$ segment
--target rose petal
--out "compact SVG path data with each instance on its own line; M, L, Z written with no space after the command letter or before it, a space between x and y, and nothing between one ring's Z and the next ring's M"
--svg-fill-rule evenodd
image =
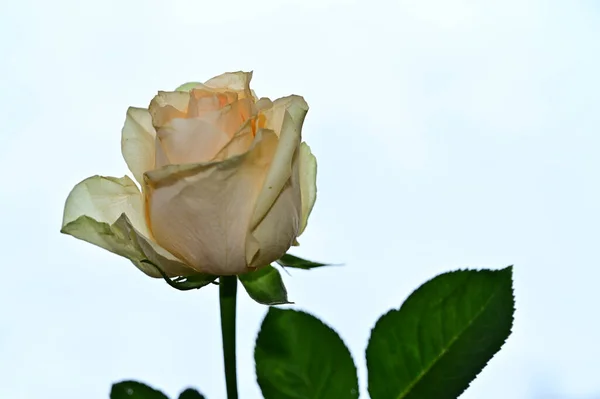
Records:
M265 128L275 131L279 135L280 131L281 133L285 112L289 113L292 119L299 125L301 130L304 118L309 109L308 105L304 99L300 96L292 95L293 96L283 97L272 102L272 106L261 111L260 114L266 118Z
M157 129L163 126L173 119L186 117L189 103L190 101L190 93L186 92L164 92L160 91L153 99L150 103L148 110L152 118L152 124Z
M298 234L299 237L304 231L307 225L308 220L315 202L316 201L317 189L316 183L317 167L316 157L312 154L309 146L304 142L302 142L300 147L299 158L299 176L301 192L302 206L302 214L300 228Z
M143 211L143 197L134 182L127 176L121 178L94 176L82 181L73 188L66 201L61 232L71 235L129 259L141 270L148 275L154 277L161 277L155 269L140 260L148 259L158 265L170 276L187 275L193 273L192 269L183 264L171 254L149 239L150 235L145 223Z
M255 135L254 133L256 130L254 126L256 122L255 120L247 120L244 124L227 144L227 145L220 150L212 160L212 162L220 162L232 157L240 155L248 151L255 139Z
M239 100L225 106L220 110L204 113L200 118L213 125L222 131L227 133L230 138L242 127L244 123L252 117L255 113L254 103L250 100L245 99Z
M258 101L259 99L255 92L249 88L252 76L252 72L240 72L227 73L217 76L204 83L196 82L189 82L177 87L176 91L188 92L194 89L206 90L213 92L221 92L234 91L241 95L240 99L245 98L249 98Z
M121 214L126 213L136 229L143 230L145 225L143 209L143 199L138 188L132 180L127 176L121 178L111 177L94 176L84 180L75 186L67 198L63 216L63 226L81 216L86 215L100 222L113 223L119 218Z
M159 129L156 138L156 168L160 168L166 165L173 164L200 163L209 161L229 142L230 138L228 134L222 131L212 124L201 119L196 118L190 119L183 119L177 118L172 120L166 125Z
M305 101L300 96L292 96L282 99L276 100L271 109L264 111L266 118L266 127L275 131L279 136L279 144L276 152L264 186L258 198L253 216L251 220L251 229L254 229L267 213L292 175L292 161L295 153L300 144L302 126L308 107ZM281 114L281 123L278 122Z
M130 170L140 185L143 181L143 173L148 170L154 169L155 161L155 151L154 144L156 133L152 123L152 119L147 109L130 107L127 112L125 123L122 131L121 146L122 154Z
M245 72L237 71L239 72L225 73L214 77L204 83L205 86L221 91L234 91L239 93L240 99L247 98L253 99L252 92L249 87L252 78L253 72Z
M217 93L207 90L201 90L195 89L190 92L190 100L187 115L188 118L195 117L201 117L207 113L213 111L217 111L230 104L237 101L238 97L235 92Z
M299 172L300 164L300 154L298 149L293 157L291 177L286 183L265 216L251 233L247 241L247 261L250 267L258 268L269 264L282 257L293 244L299 232L302 215L301 185Z
M273 104L273 103L269 98L263 97L258 100L255 105L257 110L260 111L266 110L272 108Z
M145 179L148 219L155 238L162 246L199 271L220 275L238 274L247 271L246 241L249 231L249 224L257 197L260 192L278 146L277 136L273 132L265 130L258 132L253 147L246 153L228 159L222 162L194 165L173 165L145 173Z

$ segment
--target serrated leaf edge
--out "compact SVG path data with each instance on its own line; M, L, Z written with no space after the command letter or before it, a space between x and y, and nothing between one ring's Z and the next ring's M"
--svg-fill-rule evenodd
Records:
M477 314L472 318L464 329L463 329L451 339L449 345L424 369L406 389L401 392L397 399L404 399L411 391L422 379L437 363L452 347L455 343L471 326L483 313L489 304L499 291L500 286L488 299ZM511 334L514 323L514 312L515 308L514 304L515 300L512 276L512 265L505 268L493 271L502 272L509 268L509 272L511 281L511 295L513 303L511 317L511 327L507 336L504 340L501 346L503 345ZM463 271L478 271L491 270L489 269L481 269L477 270L471 269L460 269L455 271L439 274L421 285L425 285L434 279L442 276L446 274ZM375 331L380 320L394 312L400 312L402 305L399 309L392 309L382 316L371 331L371 338L374 331ZM418 289L409 295L410 298ZM497 350L494 355L498 352Z

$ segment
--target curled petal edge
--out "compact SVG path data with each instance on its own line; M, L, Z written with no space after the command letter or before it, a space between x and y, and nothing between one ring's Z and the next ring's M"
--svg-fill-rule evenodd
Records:
M317 195L317 187L316 183L317 169L317 162L316 158L312 153L310 147L304 142L302 142L300 148L300 167L299 167L301 191L302 209L302 216L301 223L298 235L299 236L303 233L307 225L309 217L311 213L315 203Z
M181 263L166 258L156 252L146 238L135 230L126 214L122 214L113 224L98 221L86 215L81 216L62 227L61 232L95 245L128 259L139 269L150 277L161 278L161 274L153 267L142 261L150 259L153 263L160 265L165 274L170 277L191 275L197 272Z

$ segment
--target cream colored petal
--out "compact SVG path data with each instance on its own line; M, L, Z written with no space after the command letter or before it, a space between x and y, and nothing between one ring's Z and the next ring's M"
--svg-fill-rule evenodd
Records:
M272 130L279 134L282 129L284 117L286 112L290 114L291 118L302 126L304 118L309 109L308 105L304 99L300 96L292 95L293 96L284 97L273 101L271 106L261 111L260 114L266 118L266 123L264 127Z
M124 126L122 130L121 146L122 154L130 170L140 185L143 181L143 173L154 168L155 162L155 151L154 144L156 133L149 113L146 109L130 107L127 112Z
M101 222L112 224L125 212L130 220L137 229L144 229L143 198L138 188L132 180L127 176L120 178L112 177L94 176L84 180L75 186L67 198L63 216L63 226L84 215Z
M258 268L268 265L283 256L294 243L300 228L302 213L302 207L300 173L300 151L297 150L293 157L291 177L285 184L281 192L265 216L249 236L247 242L248 256L253 256L247 260L251 267Z
M175 90L178 91L191 92L195 90L214 94L222 92L218 90L205 85L204 83L198 82L190 82L180 86ZM233 92L231 93L234 93L237 97L237 93Z
M256 108L258 112L263 111L272 108L273 104L273 102L268 98L264 97L259 99L256 102Z
M195 117L201 117L206 114L212 112L217 111L238 100L238 96L235 92L215 93L210 89L206 90L192 90L190 93L190 99L187 116L188 118Z
M237 71L239 72L225 73L212 78L204 83L205 86L222 91L235 91L244 93L244 98L253 98L252 93L249 87L252 78L253 72L247 72Z
M204 83L196 82L191 82L183 84L176 89L176 91L189 92L194 89L203 90L208 90L214 92L225 92L232 91L240 94L240 99L245 98L253 99L254 101L258 101L258 97L254 91L250 89L250 82L252 78L253 72L245 72L239 71L237 72L225 73L212 78Z
M229 135L210 123L198 118L186 119L177 118L172 120L166 125L158 129L156 140L156 168L160 168L166 165L171 164L202 163L210 161L230 140Z
M252 148L244 154L219 162L195 165L173 165L146 173L145 188L148 217L155 239L162 246L200 272L222 275L238 274L247 271L246 250L246 241L249 230L249 224L256 199L262 188L274 155L278 147L278 137L271 131L260 131Z
M222 131L227 133L230 138L243 126L245 122L251 118L255 113L254 103L246 98L242 100L237 100L232 103L225 106L221 109L214 111L204 113L200 118L215 126Z
M224 95L219 96L220 93L201 92L196 89L191 92L198 95L191 95L187 115L188 118L193 118L201 116L209 112L218 110L227 104L227 97Z
M150 103L148 110L152 119L152 123L155 128L159 128L163 126L171 120L175 118L182 118L186 117L189 103L190 103L190 93L178 91L172 92L164 92L160 91L153 99Z
M275 132L279 134L279 144L266 180L263 188L259 196L251 222L251 229L255 228L265 216L277 198L292 175L292 161L295 153L300 144L302 127L305 116L308 110L308 106L301 97L296 96L292 96L287 98L275 101L272 109L265 111L266 121L265 123L267 128L276 128ZM281 124L276 121L282 111Z
M317 174L317 163L316 158L312 153L310 147L304 142L302 142L300 147L299 158L299 176L301 192L302 206L302 215L300 229L297 236L299 236L303 233L307 225L308 219L311 213L313 207L316 200L317 192L316 178Z
M249 119L227 144L227 145L220 150L212 160L214 162L220 162L232 157L240 155L248 151L255 139L254 129L253 125L255 121Z
M143 197L134 182L127 176L121 178L93 176L77 184L68 196L65 206L61 232L71 235L129 259L143 272L153 277L160 277L159 273L150 266L140 261L144 259L148 259L157 264L169 275L174 276L191 274L193 270L183 264L172 255L149 239L150 234L146 226L143 213Z
M166 165L170 165L171 163L168 157L166 152L163 148L162 144L161 143L158 139L156 139L155 144L155 168L151 170L160 168Z

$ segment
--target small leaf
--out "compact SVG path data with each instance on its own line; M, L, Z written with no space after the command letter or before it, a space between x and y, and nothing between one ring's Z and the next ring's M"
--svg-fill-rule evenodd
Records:
M176 289L183 291L201 288L213 282L218 276L202 273L200 273L188 276L179 277L172 279L158 266L152 262L146 259L140 261L140 262L153 266L161 275L167 284Z
M279 265L287 267L298 268L308 270L314 268L325 266L329 266L329 264L315 262L303 259L290 254L284 254L280 259L276 261Z
M256 341L255 356L257 379L265 399L350 399L358 398L358 386L357 371L349 351L337 333L314 316L298 311L270 308L263 322Z
M366 352L368 375L368 389L372 399L455 399L468 387L470 383L500 349L510 334L513 321L514 301L512 290L512 266L499 271L485 270L476 271L472 270L458 271L442 274L427 282L410 295L399 310L392 310L379 319L372 331Z
M178 399L205 399L205 396L204 396L196 390L191 388L189 388L185 390L180 394Z
M124 381L113 384L110 394L110 399L168 399L168 397L161 392L150 387L142 383L134 381Z
M250 297L259 303L267 305L272 305L289 304L287 292L279 271L270 265L256 271L240 275L238 277Z

